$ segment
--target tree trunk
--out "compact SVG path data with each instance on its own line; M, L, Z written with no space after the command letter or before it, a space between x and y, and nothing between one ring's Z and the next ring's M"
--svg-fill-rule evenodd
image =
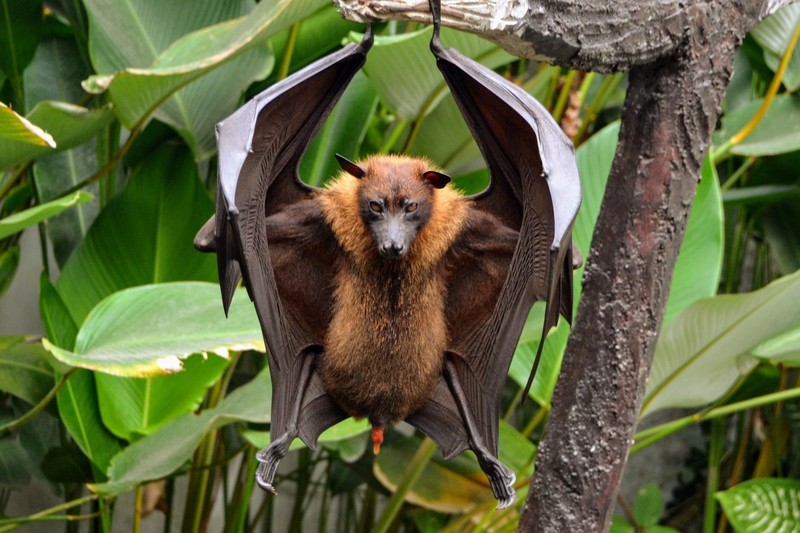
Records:
M631 69L629 87L623 109L620 138L584 274L582 296L537 459L537 466L520 525L520 531L600 531L608 528L638 416L668 294L671 277L704 159L731 71L734 53L746 32L762 18L790 0L751 1L719 0L682 2L662 0L616 0L600 4L565 0L513 0L490 2L459 0L443 5L444 23L476 32L525 57L546 58L560 65L583 70L605 71ZM346 17L361 20L399 17L429 22L427 3L409 0L335 0Z

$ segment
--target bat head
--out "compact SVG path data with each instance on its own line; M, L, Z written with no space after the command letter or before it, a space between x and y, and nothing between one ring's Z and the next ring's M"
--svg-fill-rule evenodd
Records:
M418 233L428 222L431 216L434 190L443 188L450 180L449 176L432 168L428 161L412 157L379 155L373 156L358 164L337 156L344 171L360 180L358 193L360 218L372 234L379 254L390 259L401 258L409 252Z

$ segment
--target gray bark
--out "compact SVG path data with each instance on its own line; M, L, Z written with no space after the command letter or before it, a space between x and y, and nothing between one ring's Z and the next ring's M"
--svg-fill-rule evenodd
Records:
M637 420L669 290L669 284L702 166L730 74L736 46L759 20L791 0L739 0L614 0L602 3L571 0L497 0L486 2L460 0L443 3L444 24L480 33L519 55L547 59L562 66L595 71L630 70L630 82L623 110L620 138L585 270L582 297L562 367L519 529L526 531L600 531L608 528ZM430 20L426 0L336 0L347 18L404 18L423 21Z

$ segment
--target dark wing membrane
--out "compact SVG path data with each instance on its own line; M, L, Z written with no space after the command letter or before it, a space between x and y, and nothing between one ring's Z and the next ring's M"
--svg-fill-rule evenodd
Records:
M572 144L559 129L545 108L525 92L488 69L451 49L442 49L436 34L431 45L439 67L489 167L491 182L488 190L474 197L476 208L500 221L510 231L518 232L518 240L512 256L499 248L491 253L475 254L475 260L457 262L450 273L448 323L452 325L451 348L458 377L473 415L478 422L480 435L489 450L496 454L499 402L513 354L531 306L537 300L545 300L547 307L543 336L557 322L559 310L571 309L571 228L580 203L580 187ZM499 289L495 281L477 282L482 272L499 269L508 271ZM466 236L465 246L475 245L486 239ZM473 294L471 300L459 297L464 292ZM453 444L439 444L444 448L458 448ZM442 398L433 398L441 405L447 402Z
M217 126L219 157L219 196L217 206L215 236L223 304L227 310L239 279L243 277L250 297L254 302L267 345L273 386L272 423L273 435L282 433L289 412L295 398L302 365L300 353L320 339L313 325L322 321L318 315L304 321L296 320L293 308L319 309L330 304L320 302L319 293L308 301L281 301L279 292L288 287L328 287L332 269L320 267L325 250L317 247L312 238L296 248L290 241L293 231L307 231L306 235L325 241L320 230L320 218L295 213L290 216L284 213L287 207L299 205L313 195L313 190L300 182L297 173L299 162L308 145L355 74L363 65L367 51L373 42L369 29L361 44L352 44L318 61L262 92ZM315 293L308 291L296 291L291 298L302 298ZM288 228L281 229L284 216L289 216ZM275 242L271 249L267 234Z

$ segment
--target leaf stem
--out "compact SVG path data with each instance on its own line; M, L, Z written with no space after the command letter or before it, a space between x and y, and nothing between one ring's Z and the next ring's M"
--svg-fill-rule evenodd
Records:
M552 114L557 123L560 121L565 110L571 91L574 80L578 72L574 70L570 70L567 74L565 78L554 109Z
M16 429L29 421L47 407L47 406L53 399L71 376L79 369L73 368L61 377L61 378L51 390L29 411L19 418L0 426L0 435Z
M637 442L631 449L630 453L633 454L673 433L691 425L729 415L738 412L763 406L772 403L800 397L800 386L773 393L711 409L682 418L639 432L634 438Z
M704 515L704 533L715 533L716 513L716 505L715 494L719 486L720 470L720 466L724 450L726 420L718 418L712 421L712 425L707 472L708 470Z
M92 494L52 507L29 516L16 518L0 519L0 533L4 533L10 531L23 524L42 521L57 520L73 521L91 518L97 513L89 515L63 515L54 517L53 514L73 508L95 500L99 497L95 494Z
M300 22L295 22L290 28L289 33L281 62L277 76L278 81L282 80L287 77L290 67L299 32Z

